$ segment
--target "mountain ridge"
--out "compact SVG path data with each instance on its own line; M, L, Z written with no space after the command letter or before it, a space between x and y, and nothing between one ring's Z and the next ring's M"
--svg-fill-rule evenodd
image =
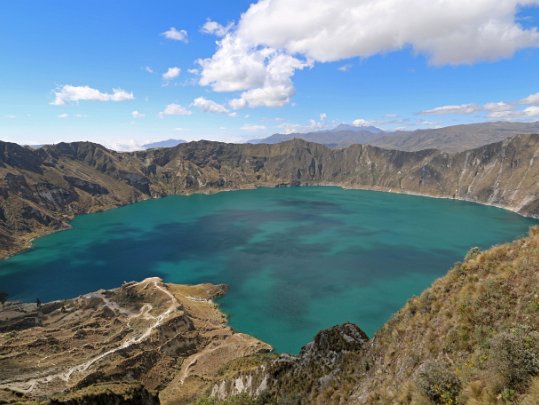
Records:
M310 142L320 143L335 148L342 148L355 144L367 144L388 149L394 149L406 151L418 151L424 149L438 149L448 152L459 152L497 142L519 134L539 133L539 122L526 123L510 122L488 122L471 124L457 125L439 128L421 129L410 131L399 130L395 131L384 131L374 127L358 127L342 124L333 129L326 129L312 132L283 134L274 134L266 138L248 141L252 143L265 143L272 144L296 138L303 139Z
M411 152L384 149L367 145L355 145L342 149L331 149L325 146L300 140L294 140L273 145L228 144L209 141L190 142L170 148L124 153L112 151L100 145L87 142L61 143L33 150L11 143L0 142L0 250L3 256L14 253L29 245L32 238L56 230L68 227L68 222L76 215L104 210L146 199L175 194L203 193L268 186L330 185L459 199L498 206L529 216L539 216L539 184L536 180L539 172L539 135L522 135L467 151L451 154L433 149Z

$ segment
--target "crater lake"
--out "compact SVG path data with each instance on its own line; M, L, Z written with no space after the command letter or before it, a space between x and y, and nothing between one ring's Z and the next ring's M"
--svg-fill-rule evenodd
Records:
M0 290L7 291L11 300L44 301L68 298L103 288L115 288L123 282L157 276L174 283L226 283L231 289L218 302L234 329L253 335L274 346L276 351L295 353L320 330L347 321L357 323L370 337L413 295L419 294L437 278L443 275L473 247L485 248L525 235L530 226L539 222L502 209L459 201L332 187L302 187L298 188L264 188L206 195L174 196L142 202L105 212L79 216L71 222L72 228L37 239L30 250L0 262Z

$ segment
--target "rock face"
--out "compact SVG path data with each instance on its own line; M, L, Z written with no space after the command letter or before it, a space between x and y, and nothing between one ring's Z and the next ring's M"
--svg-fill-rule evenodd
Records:
M118 289L107 291L102 290L69 300L44 304L37 308L35 304L8 303L0 311L0 401L28 402L45 400L54 403L76 404L159 403L187 403L210 386L220 368L235 358L271 351L270 346L246 335L235 333L226 325L226 318L210 299L225 292L225 287L206 284L195 286L164 284L159 278L150 278L138 283L127 283Z
M212 395L220 400L241 394L257 398L261 403L294 404L499 404L512 403L530 405L539 403L539 236L539 227L533 227L528 237L481 252L477 248L470 251L463 262L458 264L419 296L412 298L370 341L355 325L345 324L319 333L312 342L303 348L299 356L282 355L275 359L262 359L257 367L232 373L213 387Z
M33 150L0 141L0 257L16 252L28 245L32 238L67 226L67 222L78 214L98 211L154 197L264 186L317 185L331 185L454 198L501 206L526 215L539 216L539 135L520 135L504 141L464 152L453 154L432 150L409 152L382 149L365 145L354 145L344 149L333 149L299 140L272 145L228 144L204 141L188 143L169 148L130 153L117 153L96 144L81 142L48 146Z

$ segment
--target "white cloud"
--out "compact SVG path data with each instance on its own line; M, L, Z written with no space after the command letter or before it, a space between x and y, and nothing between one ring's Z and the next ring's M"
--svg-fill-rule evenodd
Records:
M67 113L61 113L63 114L59 114L58 117L59 118L61 119L65 119L69 117L69 114Z
M232 100L229 105L235 109L247 107L279 107L289 102L294 93L292 78L296 70L313 66L314 62L326 62L343 60L354 57L366 58L378 54L401 50L409 47L417 54L425 55L431 64L466 64L482 61L491 61L509 57L522 48L539 47L539 32L535 29L525 29L514 20L519 6L539 4L539 0L450 0L362 0L259 0L243 13L237 25L230 27L226 33L220 24L208 20L203 31L224 34L213 57L197 61L201 67L200 85L211 86L213 90L222 92L243 91L239 98ZM350 67L344 64L339 70L346 71Z
M182 106L181 105L172 103L173 104L168 104L163 111L159 113L159 115L162 119L164 116L187 116L192 114L193 113Z
M186 30L179 30L174 27L171 27L171 28L160 34L169 40L180 41L187 43L188 41L188 34Z
M145 117L145 114L142 113L136 110L134 111L132 111L131 114L134 119L140 119Z
M539 4L538 0L483 0L479 1L459 0L446 1L438 0L334 0L330 2L326 0L260 0L243 14L237 28L238 37L248 40L255 45L263 45L277 49L285 49L289 52L302 54L314 60L324 62L341 60L352 57L369 57L373 55L402 49L410 45L415 53L425 54L433 64L458 64L493 60L509 57L519 49L539 46L539 33L534 29L525 29L514 20L519 5Z
M197 97L193 102L194 106L199 108L205 112L218 113L229 113L229 110L224 106L212 100L207 99L203 97Z
M198 69L192 68L190 69L188 69L188 73L193 74L191 75L196 75L200 74L200 71Z
M241 39L232 34L227 34L219 43L219 48L212 58L197 60L202 69L199 83L204 86L211 86L214 91L222 92L243 91L239 98L233 100L228 104L234 109L263 106L270 107L279 107L287 103L294 94L294 89L291 79L296 69L302 69L311 65L309 61L304 61L285 53L268 48L251 48Z
M288 103L290 99L295 93L294 87L291 79L296 69L303 69L311 65L309 61L302 61L292 56L270 50L266 50L266 52L258 51L267 55L263 63L263 79L257 86L242 93L238 99L235 99L230 102L231 107L235 109L246 107L280 107Z
M181 72L181 69L178 67L169 67L166 72L162 74L162 77L163 79L168 81L173 79L179 76Z
M225 26L224 26L217 22L211 20L207 20L201 29L201 32L214 35L221 37L227 34L233 26L234 25L231 21Z
M355 126L358 127L360 127L368 126L372 125L372 123L364 119L360 118L356 119L351 123Z
M154 70L149 66L145 66L144 69L147 73L152 74L154 73Z
M140 141L133 139L120 139L116 140L103 140L101 143L108 148L116 151L123 152L130 152L142 150L144 149L143 144L148 143L148 141Z
M202 67L200 82L202 86L211 86L214 91L221 92L238 91L261 86L264 82L265 74L265 63L266 53L259 50L251 50L244 44L242 40L231 35L228 35L220 41L218 41L219 46L217 51L211 58L198 60L197 63Z
M483 106L485 110L493 112L501 112L511 110L513 109L513 105L501 101L499 102L492 102L488 103Z
M536 94L532 94L521 100L521 103L524 104L539 104L539 93L534 93Z
M121 89L113 89L113 93L104 93L88 86L80 86L64 85L63 87L59 88L55 91L55 100L50 104L58 106L64 105L70 102L87 101L87 100L94 101L119 101L134 100L134 94Z
M524 109L523 113L527 116L529 116L534 117L539 116L539 106L531 106Z
M341 66L338 68L339 71L344 72L348 72L352 67L352 65L350 64L346 64Z
M326 117L324 112L320 116L320 120L318 121L314 119L310 119L307 124L283 123L278 126L280 128L280 132L284 134L299 133L306 132L310 132L320 130L327 128L325 121Z
M244 131L248 131L252 132L256 131L265 130L266 128L266 126L262 125L248 124L244 124L240 129Z
M431 115L452 114L471 114L479 111L482 109L481 106L473 104L463 104L461 105L450 105L442 106L427 110L421 112L421 114Z
M492 119L503 120L508 120L520 117L524 114L523 113L522 111L507 110L503 110L501 111L492 111L488 113L487 117Z

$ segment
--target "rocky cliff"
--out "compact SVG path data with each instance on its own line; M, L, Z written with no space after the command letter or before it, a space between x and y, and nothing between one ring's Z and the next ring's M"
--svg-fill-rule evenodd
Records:
M0 308L0 403L25 403L106 404L131 403L154 404L189 403L217 379L217 371L232 360L245 356L269 352L272 347L249 336L234 332L227 326L226 318L218 309L211 299L225 291L225 287L206 284L194 286L164 284L159 278L150 278L138 283L132 282L110 291L101 290L70 300L47 303L38 307L34 304L8 303Z
M366 145L355 145L337 150L299 140L270 145L228 144L204 141L187 143L170 148L131 153L117 153L96 144L82 142L49 146L34 150L10 143L0 142L0 251L2 256L19 251L34 237L67 226L67 222L77 214L98 211L153 197L264 186L295 185L331 185L454 198L501 206L526 215L539 216L539 135L519 135L501 142L454 154L433 150L410 152L383 149Z

